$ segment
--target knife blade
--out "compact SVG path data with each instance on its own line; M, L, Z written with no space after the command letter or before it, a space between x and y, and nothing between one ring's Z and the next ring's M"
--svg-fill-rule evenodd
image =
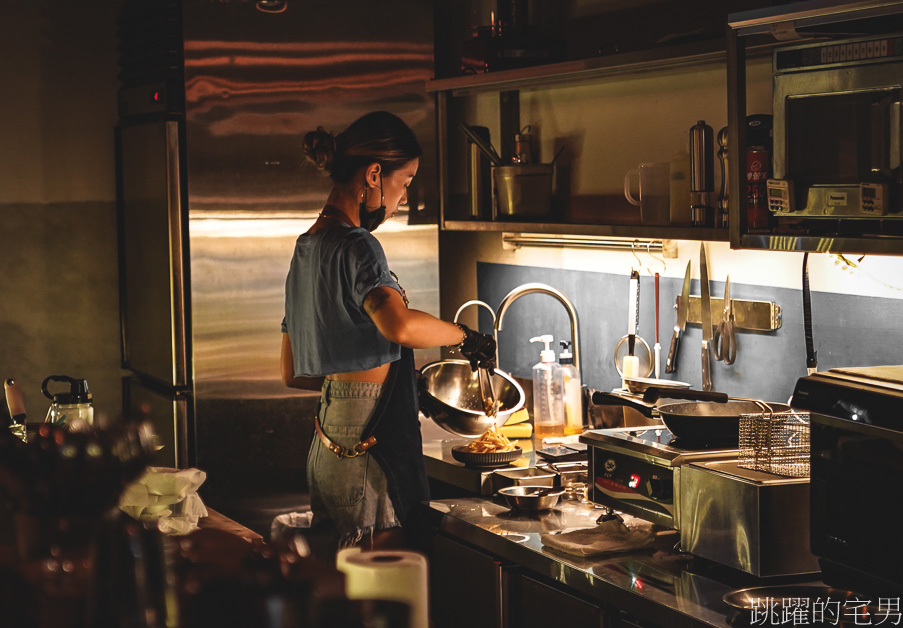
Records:
M812 329L811 297L810 293L808 269L808 251L803 256L802 279L802 286L805 343L806 349L806 357L807 375L811 375L817 372L817 353L814 348Z
M680 333L685 330L688 315L689 297L691 274L691 262L688 261L683 282L682 289L677 306L677 320L674 328L667 358L665 372L672 373L676 371L676 361L679 344Z
M700 243L700 256L701 316L702 338L701 348L702 368L702 389L710 392L713 388L711 373L711 342L713 338L713 329L711 309L711 303L705 247L704 242Z

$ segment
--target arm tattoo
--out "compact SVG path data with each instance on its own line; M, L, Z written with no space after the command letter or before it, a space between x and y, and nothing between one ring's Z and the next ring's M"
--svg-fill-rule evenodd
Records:
M389 301L390 296L387 291L379 290L374 290L365 298L364 307L368 314L372 315L382 308Z

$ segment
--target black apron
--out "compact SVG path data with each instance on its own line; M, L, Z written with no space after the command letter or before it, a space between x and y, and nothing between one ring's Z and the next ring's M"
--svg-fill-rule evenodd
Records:
M386 476L389 494L397 515L403 526L410 521L418 503L429 500L429 489L423 456L417 385L417 378L412 349L401 346L401 358L392 363L381 396L361 437L362 442L372 435L378 443L368 452L378 463Z

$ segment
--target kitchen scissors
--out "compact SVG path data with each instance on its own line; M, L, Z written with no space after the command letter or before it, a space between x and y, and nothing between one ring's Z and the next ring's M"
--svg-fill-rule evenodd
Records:
M728 274L725 285L725 289L723 301L723 314L721 322L715 327L714 334L714 352L716 360L722 360L725 364L729 365L733 364L736 358L737 348L734 327L734 318L732 302L730 295L730 278Z

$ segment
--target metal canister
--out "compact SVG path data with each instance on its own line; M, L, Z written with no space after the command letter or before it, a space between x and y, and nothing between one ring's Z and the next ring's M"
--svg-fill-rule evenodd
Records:
M489 159L474 142L469 142L469 181L470 205L469 218L479 220L490 218L492 206L492 195L491 164ZM488 128L480 126L472 126L471 130L488 144L490 144L490 132Z
M714 152L713 129L704 120L700 120L690 130L689 138L691 203L692 221L693 225L711 227L714 222L714 208L711 203L711 199L714 188Z
M763 229L769 227L769 216L767 198L767 180L769 175L770 161L770 153L761 146L750 146L746 152L747 206L747 227L751 229Z

